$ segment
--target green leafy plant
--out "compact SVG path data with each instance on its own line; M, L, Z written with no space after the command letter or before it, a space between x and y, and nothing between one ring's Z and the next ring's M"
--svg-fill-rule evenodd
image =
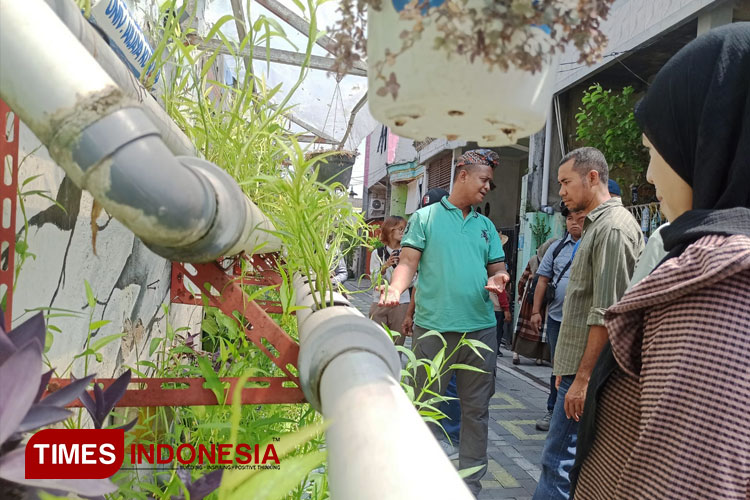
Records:
M443 346L432 359L428 358L421 358L417 359L413 351L403 346L396 346L397 351L401 353L407 358L407 362L401 373L401 385L409 398L425 421L440 425L439 420L445 418L445 414L436 407L441 403L449 401L456 398L447 397L442 394L445 388L439 387L441 378L445 376L449 370L465 370L483 372L480 368L460 363L453 363L449 365L448 361L462 348L469 348L479 357L483 356L479 350L493 351L486 344L474 339L467 339L465 333L451 352L447 352L447 343L445 339L439 332L429 331L424 334L422 338L435 337L441 341ZM417 370L424 370L426 378L423 386L417 387ZM386 328L387 332L392 336L395 334Z
M546 216L542 214L536 213L534 220L530 226L535 242L537 248L543 244L550 236L551 232L551 229L547 222Z
M648 152L642 143L642 133L635 120L633 109L635 98L633 87L628 86L619 92L609 89L605 90L601 85L595 84L585 91L582 98L582 105L575 117L577 122L576 139L580 145L595 147L604 153L610 168L610 176L620 184L625 199L629 200L630 194L627 186L634 184L641 185L645 180L645 171L649 161Z
M383 243L379 238L375 237L371 237L367 239L367 242L368 246L374 249L380 248L386 245Z
M138 410L139 420L126 444L126 454L130 441L145 445L164 443L175 445L186 443L196 446L207 443L266 443L279 437L281 441L321 422L321 417L306 404L260 405L241 405L239 397L239 388L255 386L247 378L259 376L280 376L282 372L246 336L239 322L214 308L208 308L204 322L204 342L184 330L167 325L167 336L160 342L151 342L149 360L138 360L133 371L138 375L158 378L183 377L202 377L217 396L218 405L210 406L142 408ZM215 491L225 475L201 470L174 469L154 472L151 476L134 471L122 471L114 477L123 498L174 498L180 496L193 498L199 493L215 499L219 494ZM293 477L285 459L281 471L263 470L263 478L271 482L257 491L243 483L251 476L230 476L231 485L223 498L244 492L253 498L279 498L290 495L294 498L306 498L302 495L321 485L320 475L308 480L306 474L311 471L297 468ZM287 458L295 463L298 457L317 452L323 447L322 437L306 435L304 443L298 442ZM271 477L274 473L295 478L294 485L281 492L276 488L266 489L277 482ZM220 381L221 377L240 377L232 397L225 400L225 385ZM250 297L264 287L248 287ZM282 322L283 315L275 318ZM165 305L165 317L169 316ZM257 477L252 484L257 485Z
M183 42L195 34L192 28L182 28L177 21L183 13L172 0L161 7L164 14L175 11L177 15L168 15L152 59L159 65L166 59L172 63L163 96L166 110L208 160L215 162L234 177L251 200L269 216L276 226L277 234L287 246L285 272L289 277L299 272L307 276L327 276L339 257L361 241L356 232L362 220L351 208L342 185L334 183L324 186L325 179L317 179L314 163L325 159L330 153L308 159L287 125L286 115L290 112L289 101L306 76L314 42L322 34L317 28L317 0L297 4L309 17L308 43L297 80L282 91L282 84L269 89L262 77L246 71L242 82L232 87L211 77L211 66L218 54L217 50ZM246 27L247 36L237 45L226 39L218 28L233 19L228 15L218 20L206 38L219 37L225 50L237 56L239 48L268 45L273 37L288 41L281 26L263 15ZM320 298L333 288L327 280L316 280ZM238 66L247 62L236 56Z
M313 166L318 158L306 159L304 151L292 137L287 150L291 166L280 178L267 175L258 178L268 194L276 198L276 202L268 205L266 211L277 229L273 232L284 243L287 274L302 273L315 288L314 298L317 308L332 304L332 298L327 304L325 298L334 288L330 278L331 271L344 253L348 252L351 247L357 247L367 243L363 237L365 224L361 214L355 212L342 185L337 183L329 185L318 181L318 169Z
M308 44L300 50L305 54L296 81L269 87L262 75L257 75L252 71L245 71L243 79L230 86L217 78L212 70L220 52L218 48L208 48L195 41L197 36L192 26L181 27L179 22L189 2L184 2L180 8L175 8L176 0L171 0L162 5L160 14L166 21L160 31L151 35L159 40L151 60L160 69L169 62L165 76L162 98L168 114L186 134L205 158L223 168L239 182L245 192L261 209L265 208L266 193L258 175L281 176L283 164L287 161L284 145L293 137L286 116L292 112L289 102L307 76L315 40L321 35L317 28L317 0L311 0L299 5L309 16ZM284 40L294 46L277 21L261 15L252 23L245 25L246 37L237 44L227 39L219 28L235 19L227 15L218 19L204 39L220 39L222 50L231 54L239 68L255 60L264 60L265 53L254 54L253 47L269 45L272 39ZM249 48L250 56L240 56L239 50Z
M411 350L402 346L396 346L397 351L404 354L408 361L401 373L401 386L425 422L430 422L440 427L447 438L448 436L440 421L447 417L439 408L439 404L457 399L443 395L444 388L440 387L440 380L451 370L465 370L485 373L482 369L470 365L459 363L448 364L448 360L452 358L460 349L465 348L471 349L476 356L482 357L480 350L492 352L492 349L482 342L474 339L467 339L464 333L454 349L448 353L446 340L438 331L430 331L425 333L423 337L437 337L442 343L442 347L433 358L417 358ZM459 470L459 475L464 478L481 470L484 465ZM426 376L423 386L417 386L417 370L424 370ZM386 327L387 331L391 336L395 335Z

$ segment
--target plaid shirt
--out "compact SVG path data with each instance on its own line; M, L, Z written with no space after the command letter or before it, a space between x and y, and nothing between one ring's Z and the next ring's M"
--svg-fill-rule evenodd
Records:
M634 217L623 207L620 198L612 198L598 206L587 215L580 245L572 264L563 307L563 316L555 356L553 371L555 375L575 375L588 340L590 325L604 325L604 312L622 296L628 285L637 259L644 246L643 235Z

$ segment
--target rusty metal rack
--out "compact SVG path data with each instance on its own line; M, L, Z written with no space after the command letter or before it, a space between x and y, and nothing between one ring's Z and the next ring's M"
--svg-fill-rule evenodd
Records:
M243 256L244 264L237 258L226 270L220 263L192 264L172 263L171 302L179 304L202 305L206 303L219 309L228 316L233 318L245 332L247 338L283 372L285 376L273 377L258 377L248 379L241 393L241 403L246 404L304 403L305 399L299 385L299 379L295 373L299 346L268 314L283 312L280 302L261 300L249 300L241 285L276 286L281 285L281 278L276 269L276 256L272 254L263 255ZM204 378L184 378L149 378L131 379L130 387L118 403L117 407L136 407L215 405L219 404L213 391L204 387ZM230 384L225 394L225 401L230 401L239 378L234 377L219 379ZM52 392L70 383L69 379L53 378L47 389ZM101 383L106 390L116 379L95 379L94 383ZM83 406L77 400L69 406ZM235 313L239 313L241 320L236 319Z
M10 332L12 313L12 296L14 279L16 238L15 225L17 206L18 172L19 140L19 119L5 102L0 99L0 159L3 169L0 175L0 207L2 214L2 222L0 226L0 298L5 298L5 330Z

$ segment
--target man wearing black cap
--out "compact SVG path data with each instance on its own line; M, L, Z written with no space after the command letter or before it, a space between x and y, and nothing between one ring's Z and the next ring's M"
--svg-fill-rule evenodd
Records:
M445 353L452 353L462 337L484 343L490 351L480 349L478 355L469 346L463 346L446 361L448 367L456 363L469 365L482 371L457 370L456 375L461 411L461 433L459 445L459 469L483 465L483 469L465 478L467 485L475 496L482 490L480 480L486 472L489 411L489 402L495 388L493 373L496 362L497 344L494 308L489 296L490 292L500 293L510 279L505 267L501 242L493 223L475 211L473 206L482 202L490 187L499 158L493 150L479 149L466 152L457 159L452 190L448 197L419 210L412 215L403 238L399 264L393 274L392 284L382 290L381 304L396 305L401 292L410 285L415 272L419 270L419 299L416 304L413 332L413 350L417 358L433 359L446 343ZM454 370L448 370L441 378L439 387L430 388L441 393L445 389ZM422 368L417 371L415 385L421 389L426 383L426 371ZM440 337L426 334L431 330L440 332Z

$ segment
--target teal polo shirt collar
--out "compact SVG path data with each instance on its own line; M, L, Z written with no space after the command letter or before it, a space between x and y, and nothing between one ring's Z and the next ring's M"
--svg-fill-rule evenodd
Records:
M446 196L441 199L440 203L448 210L455 210L459 211L464 219L468 219L471 217L476 218L480 217L473 206L470 206L470 213L465 217L463 217L463 211L448 201L448 196Z

